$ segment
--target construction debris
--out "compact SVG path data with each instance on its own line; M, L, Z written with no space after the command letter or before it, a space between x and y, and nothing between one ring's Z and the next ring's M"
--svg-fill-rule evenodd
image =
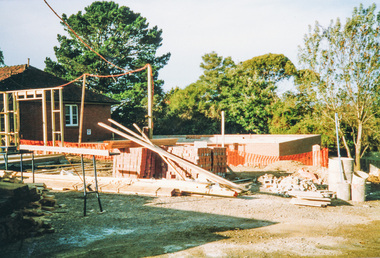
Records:
M299 171L297 174L301 176L289 175L291 176L276 177L270 174L266 174L258 178L258 180L262 185L260 189L264 191L269 191L287 197L291 196L293 197L290 203L297 205L309 206L324 207L331 204L331 199L335 197L335 193L330 191L322 190L323 186L317 183L318 181L317 177L312 175L309 172L305 173L305 171Z
M170 153L156 146L152 146L151 144L146 141L144 141L135 137L122 132L110 126L103 123L98 123L100 126L125 138L133 141L144 147L177 163L184 167L186 167L195 171L207 181L214 183L218 183L221 187L225 187L225 188L234 190L235 192L239 193L246 190L240 186L232 182L209 171L198 166L193 163L186 160Z
M36 236L47 233L53 233L55 230L47 217L57 207L57 202L54 195L49 195L46 185L42 183L32 183L26 184L21 182L18 178L15 172L8 172L2 171L0 174L0 245L19 240L25 238L25 237Z

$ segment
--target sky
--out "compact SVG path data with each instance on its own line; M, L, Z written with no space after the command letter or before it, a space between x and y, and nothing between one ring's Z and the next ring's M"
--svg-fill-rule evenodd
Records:
M314 26L316 21L326 27L339 17L343 23L361 3L366 7L370 6L376 0L222 0L113 0L120 5L128 6L133 11L139 13L146 18L151 27L156 26L163 31L163 38L162 45L158 51L158 56L170 51L171 57L168 64L159 71L159 78L165 81L163 88L167 91L177 86L183 88L197 80L202 73L200 66L204 54L214 51L220 56L232 58L236 63L269 53L284 54L298 67L297 55L299 46L303 44L303 39L308 30L309 25ZM5 64L9 66L23 64L30 58L30 65L43 70L45 66L44 61L46 57L55 58L53 47L58 45L57 34L65 34L60 21L48 7L43 0L0 0L0 49L3 53ZM75 14L91 4L93 0L46 0L60 16L63 12L68 15ZM279 90L283 90L290 86L284 84Z

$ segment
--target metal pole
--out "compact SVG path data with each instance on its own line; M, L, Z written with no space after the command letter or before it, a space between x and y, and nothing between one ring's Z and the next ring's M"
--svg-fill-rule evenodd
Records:
M102 206L101 204L100 197L98 189L98 184L97 175L96 164L95 155L93 155L93 159L94 173L95 183L96 193L97 197L100 210L100 212L103 212Z
M84 216L86 216L86 201L87 195L86 186L87 188L86 184L85 177L85 172L84 163L83 154L81 154L81 166L83 175L84 195Z

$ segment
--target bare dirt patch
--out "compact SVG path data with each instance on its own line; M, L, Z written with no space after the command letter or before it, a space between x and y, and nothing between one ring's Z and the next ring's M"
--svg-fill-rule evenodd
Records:
M101 213L95 195L89 196L87 203L87 216L83 218L83 192L53 192L59 204L66 204L66 206L50 213L49 219L57 231L52 234L30 238L5 246L0 250L3 257L150 257L154 256L163 257L308 257L324 256L345 257L369 257L380 256L380 200L374 200L358 204L333 200L332 205L324 208L296 206L289 203L289 198L264 193L256 192L236 198L177 196L175 197L152 197L132 195L101 194L101 201L105 212ZM270 171L249 171L241 171L234 170L240 179ZM274 172L283 173L277 169L271 168Z

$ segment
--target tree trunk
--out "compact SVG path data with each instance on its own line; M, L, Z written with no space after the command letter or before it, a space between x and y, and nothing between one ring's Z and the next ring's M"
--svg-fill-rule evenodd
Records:
M358 123L358 129L356 142L355 147L355 171L360 171L361 169L361 161L360 163L361 155L362 135L363 131L363 126L362 121L359 120Z

